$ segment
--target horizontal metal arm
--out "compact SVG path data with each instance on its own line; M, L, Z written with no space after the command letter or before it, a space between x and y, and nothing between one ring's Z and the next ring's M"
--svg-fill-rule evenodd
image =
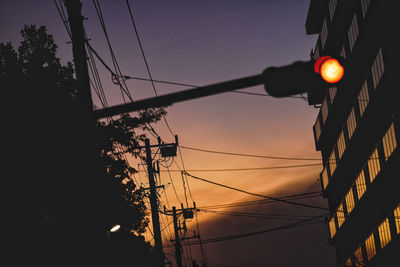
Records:
M188 100L222 93L254 86L265 84L265 79L262 73L258 75L250 76L242 78L223 82L205 86L195 88L182 91L159 96L136 101L130 103L113 106L108 108L95 110L94 114L97 119L108 117L130 112L151 108L171 105L171 104Z

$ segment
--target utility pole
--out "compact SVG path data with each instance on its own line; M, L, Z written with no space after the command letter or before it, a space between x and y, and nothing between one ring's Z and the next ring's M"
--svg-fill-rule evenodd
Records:
M88 68L87 63L87 58L85 44L85 40L83 24L83 17L81 14L82 3L78 0L65 0L64 2L67 10L69 23L71 29L71 33L73 53L73 58L76 76L76 79L78 83L78 99L81 108L90 112L91 114L93 111L93 107L91 95L89 76Z
M177 267L182 267L182 247L180 241L183 240L195 238L199 238L199 236L195 234L194 237L186 237L180 238L179 233L180 229L186 229L186 225L182 226L181 228L178 224L178 216L183 215L184 220L185 219L192 219L193 217L194 212L197 210L195 202L193 202L193 208L183 208L183 204L181 204L182 208L177 210L175 206L172 207L172 213L171 215L171 210L167 211L164 205L164 214L166 215L173 216L174 232L175 236L175 240L171 240L171 242L175 242L174 247L175 245L175 257L177 265Z
M158 255L159 261L159 266L164 266L164 257L160 225L158 209L158 203L157 196L156 187L154 179L154 170L153 166L151 148L150 144L150 140L146 138L145 141L146 156L146 160L150 189L150 201L152 217L153 230L156 250Z
M175 257L177 265L177 267L182 267L182 263L181 248L179 234L178 222L176 210L176 206L172 207L173 217L174 228L175 238Z

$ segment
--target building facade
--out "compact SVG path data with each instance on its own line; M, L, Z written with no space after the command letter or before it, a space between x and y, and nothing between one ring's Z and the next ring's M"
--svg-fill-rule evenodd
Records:
M382 0L311 0L306 23L307 34L319 34L318 40L310 55L313 60L325 55L343 58L345 65L345 76L339 84L318 92L308 93L309 103L320 109L313 129L316 147L322 153L323 167L320 177L323 194L327 198L330 211L328 226L330 234L330 243L335 247L338 266L400 266L400 154L399 150L400 138L400 64L397 19L400 15L395 6L396 1Z

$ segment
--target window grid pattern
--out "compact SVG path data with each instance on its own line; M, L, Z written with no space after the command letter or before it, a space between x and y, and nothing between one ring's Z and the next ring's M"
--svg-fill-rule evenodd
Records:
M379 172L380 171L380 167L378 150L376 147L374 151L368 160L368 166L369 172L370 180L371 184Z
M356 14L354 14L353 19L350 26L348 33L349 42L350 46L350 51L352 51L356 42L358 35L359 31L358 29L357 18Z
M331 22L334 15L337 4L337 0L330 0L329 3L329 10L330 16Z
M348 117L347 122L348 137L349 139L350 140L355 130L356 126L356 120L354 108L353 107Z
M334 217L331 217L330 221L329 219L329 227L331 239L335 236L336 232L336 227Z
M365 243L367 255L368 260L370 260L375 256L376 252L374 236L373 232L365 241Z
M342 156L346 148L346 145L344 137L344 132L342 131L337 141L338 155L339 160Z
M358 101L360 113L360 116L362 116L369 102L369 97L367 81L365 81L361 89L357 99Z
M394 124L392 123L382 140L383 148L384 149L385 161L387 161L397 146L396 136L395 135Z
M331 177L332 177L336 169L336 159L334 150L333 150L330 157L329 156L329 161L330 171Z
M343 208L343 204L340 204L338 207L338 209L336 213L337 213L337 219L339 228L341 227L345 220L344 212Z
M327 170L328 169L324 168L321 175L322 177L322 181L324 191L325 190L329 182Z
M368 10L369 4L370 4L370 0L361 0L361 6L363 17L365 17Z
M355 205L354 201L353 192L352 188L351 187L348 193L347 193L345 198L346 200L347 209L347 213L350 214L352 210L353 210Z
M327 98L324 98L323 102L321 106L321 112L322 120L322 124L325 124L326 119L328 115L328 109Z
M387 218L378 226L380 240L381 248L384 248L391 240L390 228L389 223L389 219Z
M327 41L328 33L327 24L326 19L324 19L321 31L320 38L321 36L321 41L322 49L324 49L326 41Z
M366 184L364 172L362 169L356 180L356 187L358 199L359 200L361 199L366 190Z
M330 104L332 104L334 101L337 91L337 87L331 87L328 89L329 91Z
M400 234L400 204L394 211L394 216L396 228L396 233L399 234Z
M372 72L373 84L375 90L384 72L384 63L382 53L382 49L379 49L378 53L374 62L372 66Z

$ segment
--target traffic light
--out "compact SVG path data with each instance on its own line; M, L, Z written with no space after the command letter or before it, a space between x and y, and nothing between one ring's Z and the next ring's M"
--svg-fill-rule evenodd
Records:
M324 55L315 61L297 61L290 65L279 67L268 67L263 73L265 81L265 90L271 95L277 97L282 97L299 94L307 92L312 94L324 91L323 89L334 85L338 83L342 80L344 73L343 60Z

